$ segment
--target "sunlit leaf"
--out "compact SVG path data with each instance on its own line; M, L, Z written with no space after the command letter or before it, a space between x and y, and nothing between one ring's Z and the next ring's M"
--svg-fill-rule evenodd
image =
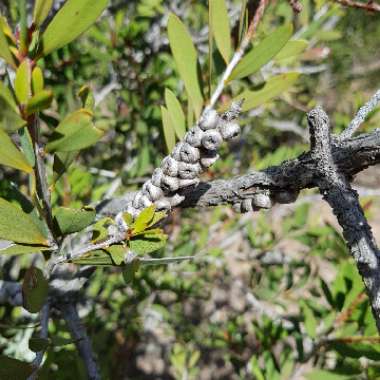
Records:
M23 127L25 128L21 128L18 132L19 135L21 148L30 166L34 167L36 158L35 157L35 153L33 147L33 143L29 132L27 127Z
M54 213L54 219L58 227L61 234L64 235L72 233L81 231L88 226L94 221L96 214L95 209L91 207L86 207L79 209L72 209L63 207L59 207Z
M4 97L0 94L0 128L8 132L13 132L25 125L26 121L22 119L20 115ZM0 89L1 92L1 86Z
M250 51L246 54L232 72L228 80L243 78L253 74L266 64L282 49L293 33L293 28L291 24L287 24L280 27L264 39Z
M168 111L165 107L161 106L161 112L163 129L165 141L167 148L168 152L172 151L175 145L176 140L175 137L175 131L172 120Z
M308 47L309 43L307 40L291 40L286 43L286 44L281 50L275 57L275 61L285 60L289 58L292 58L299 55L300 54Z
M33 94L36 94L40 92L44 89L44 80L42 71L40 67L37 66L33 69L32 74L32 86Z
M87 85L85 85L81 87L78 93L78 95L80 98L82 102L82 107L87 109L91 110L94 108L95 102L94 96L92 91L91 88Z
M0 164L7 166L30 173L34 170L33 169L28 162L25 156L18 149L6 132L0 128Z
M226 63L228 63L231 57L232 46L231 45L231 32L229 22L229 18L228 14L225 0L209 0L210 23L211 23L210 27L214 36L217 47L223 58Z
M53 4L53 0L36 0L34 5L33 14L33 21L37 26L41 25L48 15L51 8Z
M85 265L106 266L113 266L115 265L110 255L107 251L103 250L97 250L86 253L82 256L81 257L76 259L70 260L70 262L81 265Z
M263 104L287 90L295 83L299 76L300 73L292 72L290 73L282 74L272 77L266 82L262 88L256 91L245 91L241 94L234 100L245 99L241 110L246 111L255 108Z
M153 205L142 210L131 227L133 231L133 233L139 233L143 231L148 227L154 216L155 210L155 206Z
M95 127L92 121L92 113L85 109L81 109L69 115L58 125L46 147L47 151L53 152L57 151L62 152L68 152L75 151L86 148L96 143L100 139L104 132Z
M24 59L24 60L17 69L16 74L14 85L15 93L18 100L21 104L26 104L31 94L31 67L30 63L28 59Z
M113 245L105 249L110 255L115 265L119 265L118 266L124 263L125 261L126 251L127 253L128 248L122 245Z
M193 106L197 117L200 115L203 103L203 100L198 77L197 57L197 53L189 33L184 25L177 16L172 13L169 15L168 26L168 36L171 49L179 73L185 85L186 90Z
M24 278L22 287L23 301L23 307L27 310L32 313L36 313L40 311L46 300L48 293L48 281L44 276L42 271L38 268L31 266L26 272Z
M4 199L0 198L0 239L1 239L27 244L48 245L47 239L29 214L24 213L21 209Z
M2 17L0 17L0 58L5 59L3 60L11 66L15 68L16 64L8 44L7 38L4 32L4 21Z
M185 116L179 101L171 90L165 88L165 100L167 108L168 113L172 122L172 125L179 139L183 138L186 132L186 125Z
M5 247L0 249L0 255L19 255L24 254L39 253L50 249L49 247L38 245L34 245L16 244L12 242L11 241L9 245Z
M128 243L130 248L134 253L139 254L149 254L162 248L166 245L167 239L167 235L163 234L164 233L158 234L152 234L146 233L148 234L142 234L135 237L131 239Z
M108 0L67 0L59 11L47 27L42 37L42 54L46 55L55 50L71 42L72 41L84 32L96 21L108 4Z
M49 107L53 99L53 95L52 91L48 90L42 90L30 98L26 105L26 111L27 115L30 115L34 113L39 112Z

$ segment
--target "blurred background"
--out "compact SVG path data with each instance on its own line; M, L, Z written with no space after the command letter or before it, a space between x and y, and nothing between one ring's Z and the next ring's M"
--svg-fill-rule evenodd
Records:
M82 295L80 312L97 354L104 379L272 379L380 379L380 343L362 283L350 258L335 217L316 191L302 191L295 204L277 205L272 210L238 215L229 206L205 210L175 210L165 224L169 244L154 257L195 255L194 261L140 269L132 284L126 285L118 269L97 269ZM47 86L53 89L56 101L43 115L45 131L63 115L79 107L78 90L87 83L94 90L96 106L96 124L106 132L102 140L83 154L57 184L56 204L73 207L77 204L95 204L102 199L118 196L141 185L167 153L160 112L166 87L176 95L185 111L188 106L185 92L170 51L166 28L169 12L175 12L189 29L198 52L205 99L224 68L224 61L215 49L209 54L208 1L171 0L111 1L108 9L97 23L78 40L46 58L44 64ZM223 148L222 159L204 175L203 180L227 178L280 163L308 150L308 134L305 113L319 103L329 114L336 134L344 129L362 104L380 87L380 15L357 9L346 9L330 1L302 0L302 13L296 15L286 1L273 2L266 11L253 44L257 44L287 22L293 22L295 40L304 42L279 54L255 74L234 82L226 89L220 103L221 107L243 90L256 88L275 75L298 72L297 81L273 98L263 100L241 116L242 134L238 140ZM85 379L84 369L62 320L57 319L50 327L56 343L48 352L44 376L48 379ZM17 358L31 360L35 357L26 345L33 329L22 328L33 319L20 308L0 307L0 351ZM374 166L359 174L354 182L376 237L380 238L379 196L380 170ZM22 279L27 258L2 258L2 279ZM242 1L227 1L233 38L237 39ZM17 8L13 0L1 0L0 10L10 20L17 20ZM9 190L9 184L19 174L5 170L0 173L0 194ZM380 112L375 110L360 131L370 131L380 126ZM213 63L213 77L209 77L210 56ZM5 76L4 67L0 66L0 78ZM254 10L257 3L247 3Z

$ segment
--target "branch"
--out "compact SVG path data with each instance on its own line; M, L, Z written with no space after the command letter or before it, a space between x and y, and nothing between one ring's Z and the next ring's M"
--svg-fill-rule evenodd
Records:
M77 311L75 304L71 303L66 304L62 304L60 307L62 315L66 322L68 328L72 337L75 341L76 346L83 360L87 370L88 380L99 380L101 379L99 370L95 359L95 355L92 349L91 341L90 340L83 325L82 324Z
M247 199L251 199L269 189L271 196L279 200L284 192L291 190L297 192L303 189L316 187L312 168L314 164L313 159L310 153L304 153L296 158L258 172L253 172L227 180L217 180L210 182L202 182L194 188L185 190L181 193L186 199L176 207L183 208L204 208L227 204L233 205ZM372 165L380 163L380 131L376 131L366 134L362 134L355 138L337 142L332 151L334 161L341 172L350 177ZM134 196L136 192L126 193L123 197L103 201L97 208L97 212L101 215L115 215L126 207Z
M360 2L349 0L332 0L335 2L340 4L344 6L362 9L372 12L380 12L380 5L376 3L372 0L370 0L367 2Z
M4 304L8 303L12 305L13 306L22 306L22 289L21 284L17 283L18 282L4 281L0 280L0 304Z
M363 107L361 107L347 128L340 134L339 139L342 140L349 138L355 133L360 126L365 120L369 113L372 112L380 101L380 88Z
M343 234L365 284L378 330L380 331L380 255L372 234L371 229L367 222L360 204L357 192L352 189L345 175L340 172L334 161L332 152L329 120L327 115L321 108L317 108L308 113L308 120L310 129L311 143L311 155L315 159L316 167L316 181L320 191L324 198L332 208L343 230Z

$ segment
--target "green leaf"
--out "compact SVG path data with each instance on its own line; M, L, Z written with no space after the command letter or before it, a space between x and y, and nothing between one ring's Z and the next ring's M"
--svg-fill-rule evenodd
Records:
M33 147L33 143L29 132L26 126L25 128L20 129L18 133L20 138L20 144L23 152L30 166L34 167L35 165L35 155Z
M352 379L352 376L348 376L335 373L323 370L314 370L306 375L307 380L322 380L320 379L327 380L347 380Z
M125 258L128 248L122 245L113 245L105 249L110 255L114 263L119 266L125 262Z
M306 302L302 302L302 308L304 316L304 321L306 333L312 338L315 338L316 336L317 321L312 310L307 304Z
M133 234L142 232L143 231L148 227L154 216L155 210L155 206L153 205L142 210L131 227L133 231L132 232Z
M169 15L168 26L168 34L169 42L174 59L181 78L182 78L188 95L190 97L197 119L200 115L203 103L203 99L200 87L198 75L197 54L190 35L186 28L177 16L172 13Z
M3 18L1 16L0 18L0 58L4 59L4 61L14 68L16 67L16 64L8 44L7 38L4 32L4 27L5 27Z
M4 83L0 81L0 97L4 98L4 99L11 107L15 112L18 112L18 107L16 103L12 92L9 88L9 87L4 84Z
M36 0L35 3L33 11L33 23L39 26L41 25L48 15L53 4L53 0Z
M29 173L33 172L33 169L28 162L25 156L20 152L7 134L4 130L0 129L0 147L1 145L0 154L0 164L7 166Z
M42 54L46 55L57 49L66 45L72 41L84 32L96 21L108 4L108 0L67 0L59 11L47 27L42 37Z
M53 152L57 151L62 152L71 152L86 148L96 143L100 139L103 134L101 130L96 128L92 122L92 114L89 110L81 109L69 115L58 125L46 147L46 151Z
M245 91L241 94L234 100L245 99L241 110L246 111L255 108L263 104L287 90L291 85L293 85L298 78L300 73L292 72L290 73L282 74L272 77L266 82L262 88L256 91Z
M289 58L292 58L299 55L300 54L308 47L309 43L307 40L291 40L286 43L286 44L281 50L275 57L275 61L285 60Z
M46 349L50 343L50 340L46 338L35 337L31 337L28 343L30 351L37 352L46 350Z
M26 121L22 119L18 112L13 107L5 98L3 91L0 94L0 128L10 133L15 131L25 125ZM2 91L1 85L0 87L0 91Z
M26 104L31 94L31 68L30 63L28 59L24 59L24 60L17 69L15 78L14 87L15 93L18 100L21 104Z
M130 248L134 253L139 254L149 254L162 248L166 245L167 235L163 234L151 234L147 233L143 234L137 236L133 238L128 242Z
M78 93L78 95L80 98L82 102L82 107L86 109L92 110L94 108L95 102L95 101L93 93L88 85L85 85L81 87Z
M38 268L31 266L26 272L24 278L22 287L23 301L23 307L31 313L35 313L39 312L44 304L48 294L48 281L44 276L42 271Z
M72 209L63 207L59 207L54 214L54 220L58 227L61 235L65 235L81 231L88 226L95 220L96 212L94 208L90 207L86 207L79 209Z
M136 258L131 262L125 265L125 266L122 273L123 274L123 278L126 284L127 284L131 283L134 279L135 278L135 274L139 268L140 264L139 260Z
M161 106L161 110L163 129L165 141L167 148L168 152L171 152L175 145L175 130L173 125L172 120L168 111L165 107Z
M15 359L2 355L0 355L0 380L25 380L34 372L34 368L31 364Z
M10 245L4 248L0 248L0 255L19 255L23 254L40 253L43 251L49 250L50 248L45 246L35 245L26 245L20 244L10 243Z
M165 211L158 211L157 213L156 211L153 217L148 226L149 227L153 226L163 219L166 218L167 215Z
M231 32L229 22L229 18L228 14L225 0L209 0L210 27L215 39L216 45L224 60L228 64L231 57L232 46L231 45Z
M60 177L67 171L69 167L74 161L78 154L77 150L72 152L58 152L54 154L53 171L54 171L53 182L57 182Z
M344 357L351 358L359 359L361 357L365 357L375 361L379 361L380 357L379 344L373 343L361 343L357 342L353 343L347 343L339 341L329 343L329 348L336 350L338 353Z
M171 90L165 88L165 100L167 108L170 118L172 122L172 125L179 139L183 138L186 132L186 127L185 116L179 101Z
M42 71L40 67L37 66L33 69L32 74L32 84L33 94L36 94L40 92L44 89L44 80Z
M27 102L26 107L26 112L28 116L34 113L39 112L49 107L53 99L53 95L52 91L48 90L42 90L36 94Z
M264 39L261 42L245 55L232 72L228 80L243 78L253 74L266 64L282 49L293 33L293 28L291 24L285 24L284 26L280 27Z
M100 242L104 240L108 237L108 228L109 226L114 224L113 220L111 218L107 217L99 220L92 226L92 232L93 230L92 237L92 243L96 243Z
M0 239L12 241L18 243L44 245L48 247L48 241L30 215L23 212L21 209L4 199L0 198Z
M113 266L115 265L110 255L107 251L103 250L94 250L96 251L92 251L85 254L81 257L77 259L70 260L70 262L75 264L82 265L108 266Z

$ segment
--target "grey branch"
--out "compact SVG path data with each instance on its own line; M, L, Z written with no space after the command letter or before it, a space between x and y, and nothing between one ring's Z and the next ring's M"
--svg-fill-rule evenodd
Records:
M339 168L334 161L334 157L332 153L332 146L329 121L327 114L320 108L316 108L308 114L308 120L310 129L311 143L311 154L314 159L315 165L315 175L317 184L322 195L332 208L343 230L343 234L352 255L356 262L357 267L361 275L367 291L378 330L380 331L380 256L370 227L365 217L359 202L359 198L357 192L351 188L350 184L345 175L339 171Z
M0 304L10 304L13 306L22 306L22 291L21 284L16 282L6 281L4 281L0 280Z
M74 340L79 353L85 364L89 380L101 380L99 369L95 359L95 355L92 348L91 342L83 325L81 321L75 304L70 303L60 305L62 315L65 320L71 335Z
M343 131L339 137L342 140L349 138L355 133L360 126L365 120L369 113L375 109L377 105L380 101L380 88L371 98L366 104L361 107L347 128Z
M233 205L247 199L251 199L255 196L269 190L272 197L280 200L282 194L290 190L299 191L306 188L312 188L317 186L314 176L314 160L310 152L303 154L296 158L285 162L278 166L273 166L261 171L256 171L237 177L225 180L217 180L210 182L201 182L197 187L183 191L185 199L178 207L183 208L203 208L227 204ZM332 153L336 164L341 172L350 177L372 165L380 163L380 129L368 134L362 134L355 138L337 142L332 148ZM97 208L99 215L115 215L126 207L135 193L131 192L126 194L122 197L103 201Z

